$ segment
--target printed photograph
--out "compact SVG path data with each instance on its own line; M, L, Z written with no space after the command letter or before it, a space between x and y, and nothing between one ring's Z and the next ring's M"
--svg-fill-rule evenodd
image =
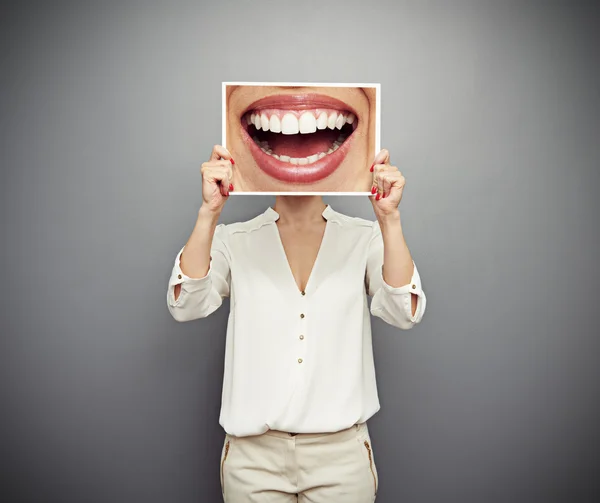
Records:
M369 194L372 186L372 174L369 169L375 154L379 151L380 121L380 84L348 84L246 83L225 82L223 86L223 144L235 160L233 179L235 193L286 194L294 193L327 194Z

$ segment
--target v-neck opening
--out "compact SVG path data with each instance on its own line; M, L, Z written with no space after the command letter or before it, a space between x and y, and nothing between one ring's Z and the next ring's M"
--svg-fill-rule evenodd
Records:
M287 254L285 250L279 229L277 225L277 221L279 218L279 214L269 206L269 210L273 213L275 218L273 222L279 246L290 277L295 288L298 292L304 294L309 291L316 271L322 255L328 232L330 225L330 221L326 215L332 210L328 204L321 215L326 221L325 227L318 250L305 286L303 290L299 287L295 277Z

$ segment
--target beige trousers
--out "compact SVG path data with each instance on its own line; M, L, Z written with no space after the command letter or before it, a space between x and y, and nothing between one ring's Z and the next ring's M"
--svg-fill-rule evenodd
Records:
M323 434L301 434L293 435L283 432L269 431L261 435L246 437L236 437L226 434L221 459L221 484L225 503L293 503L363 503L374 502L378 485L378 477L370 438L366 422L339 432Z

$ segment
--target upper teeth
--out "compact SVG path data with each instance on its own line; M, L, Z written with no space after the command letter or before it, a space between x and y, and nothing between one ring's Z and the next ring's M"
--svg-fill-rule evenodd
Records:
M299 126L300 132L304 134L307 133L311 133L315 132L317 128L317 124L315 116L310 112L304 112L300 117L297 123ZM291 120L289 124L294 124ZM290 114L285 115L290 117ZM294 121L296 120L294 116L291 117L294 117Z
M270 117L269 126L269 130L276 133L281 132L281 121L280 121L278 116L274 114Z
M283 134L297 134L299 130L299 122L297 118L292 114L287 113L283 117L281 123L281 129ZM266 117L266 115L262 113L261 117Z
M257 111L246 114L246 120L248 124L253 124L258 130L269 131L288 135L302 133L300 134L314 133L317 129L322 130L327 128L332 129L342 129L345 123L353 124L356 118L354 114L350 112L326 111L307 111L294 113L292 112L279 112Z

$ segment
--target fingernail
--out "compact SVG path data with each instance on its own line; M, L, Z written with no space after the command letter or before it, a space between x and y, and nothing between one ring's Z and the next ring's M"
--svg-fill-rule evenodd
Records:
M231 158L230 161L232 165L235 165L235 162L233 158Z
M234 191L234 187L233 184L229 184L229 191Z
M377 193L376 198L376 200L380 200L381 198L380 193Z
M377 188L373 186L371 190L371 193L374 194L377 192Z
M386 196L389 194L385 193L382 195L382 198L388 197Z
M374 164L372 164L372 166L370 168L370 172L373 172L374 170Z

